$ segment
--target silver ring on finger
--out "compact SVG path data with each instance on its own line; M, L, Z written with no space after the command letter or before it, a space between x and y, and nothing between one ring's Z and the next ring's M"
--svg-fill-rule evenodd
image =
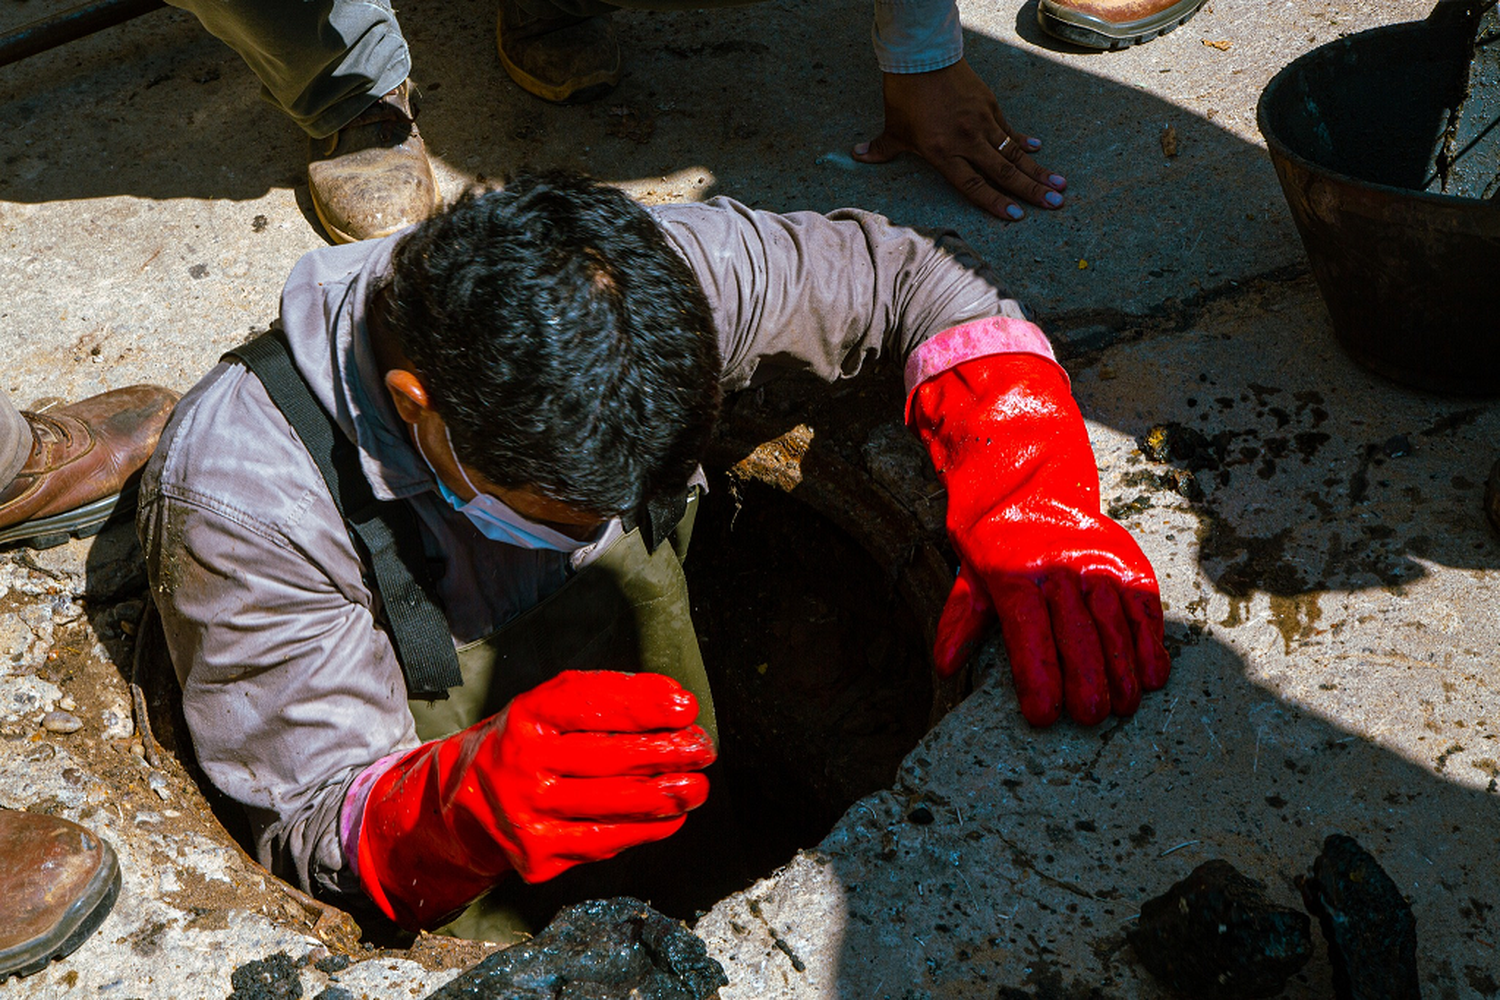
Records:
M997 147L997 151L1003 154L1008 145L1012 142L1012 138L1008 134Z

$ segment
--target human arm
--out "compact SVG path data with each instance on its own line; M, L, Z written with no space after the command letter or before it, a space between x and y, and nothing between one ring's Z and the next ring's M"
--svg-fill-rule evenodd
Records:
M868 163L885 163L903 152L914 152L930 163L971 202L994 216L1014 221L1025 215L1017 201L1052 210L1064 204L1065 178L1038 165L1031 155L1041 149L1041 141L1011 126L988 85L963 58L962 32L955 0L876 0L873 35L876 57L882 71L885 129L874 140L856 145L853 158Z
M657 215L703 283L718 325L727 388L741 388L777 369L804 368L830 380L856 373L865 359L889 353L905 365L912 418L949 490L949 534L965 565L940 623L935 662L944 673L955 671L999 610L1027 717L1040 726L1055 720L1064 706L1081 722L1133 711L1140 692L1161 685L1167 672L1155 578L1132 538L1099 512L1097 473L1081 417L1046 337L1002 291L989 270L951 233L906 230L867 212L777 216L720 199L704 205L682 206ZM1008 419L984 405L1008 398L1032 400L1048 419ZM1067 617L1058 630L1036 615L1036 581L1044 581ZM983 393L948 386L976 367L1005 372L983 380ZM945 454L933 451L940 444L963 460L961 476Z
M257 860L306 891L359 896L359 886L346 866L339 823L345 792L359 771L383 755L417 745L401 672L389 642L378 627L378 601L365 586L357 555L311 460L250 375L239 365L222 365L185 399L143 477L137 522L152 590L178 680L196 756L212 784L246 810Z
M1135 713L1143 692L1163 687L1169 672L1157 580L1148 560L1125 529L1101 513L1097 467L1065 371L1054 361L1030 352L975 352L985 331L958 329L929 342L907 366L908 419L925 445L948 494L947 529L963 563L939 622L934 657L939 674L954 673L991 622L1000 621L1023 715L1035 726L1050 725L1064 712L1083 725ZM972 341L944 351L946 338Z
M688 263L706 294L715 319L726 389L740 389L787 371L806 371L828 381L856 375L866 363L885 356L903 365L918 345L944 330L974 320L997 317L1013 318L1045 352L1052 351L1038 328L1026 322L1022 304L1009 296L987 264L951 230L899 227L878 214L848 208L825 214L803 212L785 214L756 210L725 197L704 203L661 206L651 210L668 237Z
M668 837L682 827L687 812L703 804L708 794L708 780L698 772L717 756L704 730L693 723L698 711L695 698L663 674L568 670L513 699L501 712L453 736L423 744L383 770L363 803L358 842L358 874L364 889L386 915L409 929L437 926L513 870L527 882L543 882L580 863L607 859L630 847Z

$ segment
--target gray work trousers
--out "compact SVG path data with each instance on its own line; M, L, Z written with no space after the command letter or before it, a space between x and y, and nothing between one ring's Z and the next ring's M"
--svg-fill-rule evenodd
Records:
M34 444L30 426L15 408L6 393L0 390L0 493L9 486L29 456Z
M216 36L237 52L263 83L263 96L286 113L313 137L328 136L349 122L375 100L399 85L411 72L410 54L389 0L167 0L172 5L190 11ZM564 14L587 16L620 9L677 10L743 5L758 0L500 0L534 17Z

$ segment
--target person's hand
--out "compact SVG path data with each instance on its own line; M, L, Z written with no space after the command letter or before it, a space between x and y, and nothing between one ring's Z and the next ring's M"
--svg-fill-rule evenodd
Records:
M475 898L511 869L528 882L545 881L578 864L610 858L633 846L669 837L707 797L709 780L698 772L714 761L717 752L702 728L692 724L698 711L696 699L672 680L659 674L568 671L514 699L504 711L472 728L413 750L377 780L366 801L359 843L359 877L367 892L388 915L407 927L428 927Z
M1011 128L991 90L963 59L949 67L925 73L884 74L885 128L875 140L855 146L852 158L865 163L884 163L904 152L914 152L930 163L971 202L995 216L1012 221L1025 217L1017 201L1052 210L1063 206L1066 179L1039 166L1030 155L1041 148L1040 140Z
M1084 425L1061 367L1046 358L1020 353L992 355L968 360L918 385L911 400L911 418L948 493L947 529L963 565L939 621L934 655L937 672L947 677L962 665L985 630L999 616L1022 714L1035 726L1051 725L1065 708L1071 719L1086 725L1135 712L1143 692L1164 686L1171 666L1163 643L1163 620L1156 577L1140 547L1122 527L1100 513L1098 475Z
M692 724L698 713L697 699L671 679L660 674L569 671L516 698L475 761L478 781L487 783L498 805L495 833L513 868L528 882L545 881L578 864L606 859L632 846L667 838L683 825L687 812L703 804L708 794L708 779L697 772L714 761L716 751L702 728Z

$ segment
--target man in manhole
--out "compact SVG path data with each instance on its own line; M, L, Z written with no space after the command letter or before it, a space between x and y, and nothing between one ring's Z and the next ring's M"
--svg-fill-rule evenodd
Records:
M712 805L705 770L716 758L715 720L680 565L704 483L698 466L725 393L798 369L837 381L883 355L905 364L907 421L925 444L948 493L948 532L963 565L938 627L936 669L951 673L996 618L1002 626L1022 711L1034 725L1128 714L1168 676L1156 579L1135 541L1100 511L1097 471L1081 416L1046 338L955 235L907 230L867 212L771 214L727 200L644 209L616 190L567 173L520 177L391 238L310 252L290 274L275 329L233 352L182 400L145 474L139 520L152 586L198 760L215 786L245 809L258 858L285 878L354 909L376 909L398 924L502 941L527 928L515 902L575 877L579 895L611 895L628 884L608 879L650 855L681 877L712 852L692 831Z

